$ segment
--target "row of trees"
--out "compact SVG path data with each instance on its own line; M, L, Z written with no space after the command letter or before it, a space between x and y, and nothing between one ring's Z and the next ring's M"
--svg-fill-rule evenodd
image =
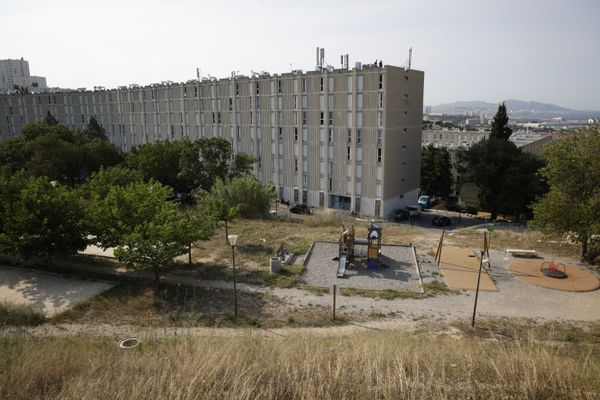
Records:
M0 156L3 166L0 172L0 252L28 257L39 256L51 267L54 257L71 255L93 242L104 248L114 247L116 257L131 268L154 271L159 283L159 268L190 249L193 242L209 239L220 221L227 223L238 216L249 217L265 217L276 192L271 186L261 184L249 174L254 159L241 153L234 157L229 143L221 139L211 139L194 142L161 142L145 145L125 155L116 149L105 157L98 152L98 168L89 167L90 154L85 154L88 144L97 142L110 147L102 129L91 121L85 132L72 132L66 127L54 123L49 116L45 123L26 126L21 135L0 143ZM195 206L183 207L174 202L175 193L194 193Z

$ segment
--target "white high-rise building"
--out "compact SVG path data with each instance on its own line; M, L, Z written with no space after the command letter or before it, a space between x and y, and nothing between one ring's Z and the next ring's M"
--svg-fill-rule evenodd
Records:
M33 76L30 75L29 64L28 62L22 58L18 60L8 59L0 60L0 89L14 89L15 87L36 88L46 88L47 86L45 77Z

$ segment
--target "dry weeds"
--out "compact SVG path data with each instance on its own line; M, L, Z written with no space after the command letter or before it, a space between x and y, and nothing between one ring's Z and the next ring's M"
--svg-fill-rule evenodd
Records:
M369 332L338 337L328 337L300 334L289 337L268 337L262 336L182 338L154 340L146 338L140 348L126 351L118 348L114 340L79 337L46 339L16 338L0 340L0 350L3 357L0 363L0 398L21 399L41 398L52 399L249 399L384 399L519 398L540 399L597 398L600 394L600 362L597 348L591 345L565 344L557 347L526 341L502 342L471 339L456 340L445 337L412 336L393 332Z

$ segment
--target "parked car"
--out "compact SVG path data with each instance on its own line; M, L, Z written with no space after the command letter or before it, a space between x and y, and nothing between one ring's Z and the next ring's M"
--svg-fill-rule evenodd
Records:
M422 208L418 205L412 205L405 208L409 211L410 218L411 217L417 217L421 215Z
M432 220L432 225L441 227L448 226L452 224L452 222L450 218L446 216L435 216Z
M424 195L423 195L419 197L418 201L418 205L421 206L422 209L426 209L429 207L430 203L430 196Z
M294 206L293 206L289 209L290 213L299 214L311 214L310 208L307 205L303 204L298 204Z
M394 211L388 216L388 220L394 222L400 222L408 219L410 214L410 212L406 209L398 209Z

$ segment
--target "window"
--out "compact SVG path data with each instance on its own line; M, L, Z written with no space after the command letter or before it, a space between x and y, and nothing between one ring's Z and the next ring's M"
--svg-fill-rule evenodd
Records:
M305 93L306 91L306 79L302 79L302 92Z
M381 148L377 148L377 162L380 163L382 162L382 150Z
M352 126L353 118L352 112L348 112L347 115L347 126Z
M307 108L307 97L308 96L304 95L302 97L302 108L305 109Z
M324 125L324 112L320 112L320 125Z
M356 123L357 127L362 127L363 125L363 113L361 112L357 112L357 119Z
M328 131L328 143L333 143L333 130L331 127Z
M294 170L297 174L298 170L298 160L296 157L294 160Z
M333 125L333 112L329 111L328 114L328 123L329 125Z
M378 93L378 106L379 108L383 108L383 93Z
M362 75L358 75L357 78L357 89L358 91L362 91L363 89L363 77Z
M328 80L328 91L333 91L334 89L334 79L333 77L329 77Z
M256 89L255 87L256 93L256 95L259 95L260 93L260 89L258 81L256 84Z
M357 145L360 145L361 143L362 134L362 130L361 129L357 129L356 138Z
M333 189L333 185L332 180L333 179L329 178L329 191L332 191Z
M239 83L236 83L235 86L235 95L238 96L239 94Z
M381 89L383 89L383 74L379 74L379 84L378 88Z
M381 111L378 111L377 114L378 126L383 126L383 116Z
M349 129L347 131L347 143L352 143L352 131L353 130Z
M347 148L347 160L350 161L351 159L351 148L349 145Z
M334 96L333 94L329 94L328 97L328 107L329 109L333 109L334 107Z
M363 107L363 94L357 94L357 107L358 109L362 109Z
M380 146L382 145L382 131L383 130L379 129L377 131L377 145Z
M283 128L281 127L280 126L279 131L278 138L281 139L282 139L283 133Z
M350 74L347 78L347 89L348 91L352 91L352 84L353 78Z
M322 92L324 89L324 79L322 76L320 79L320 91Z
M278 93L282 93L282 84L281 80L278 80L277 83L278 89Z
M306 125L307 123L307 113L306 111L302 111L302 125Z
M296 126L294 129L294 140L297 141L298 141L298 129Z
M352 94L348 94L347 97L347 108L352 108Z

